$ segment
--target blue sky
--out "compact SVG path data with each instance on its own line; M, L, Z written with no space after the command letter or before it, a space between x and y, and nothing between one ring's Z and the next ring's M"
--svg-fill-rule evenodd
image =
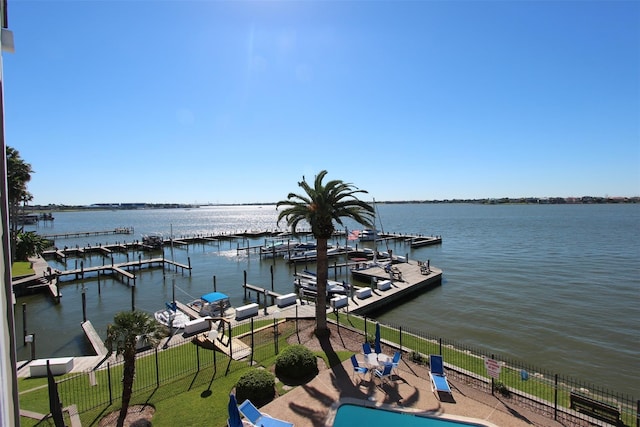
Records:
M634 1L153 1L57 1L9 0L9 28L14 32L15 54L4 53L5 127L7 145L15 147L35 171L28 188L34 196L33 204L82 204L120 202L248 203L277 201L298 190L297 182L327 169L329 179L341 179L369 192L363 199L390 200L419 200L498 197L640 196L640 2Z

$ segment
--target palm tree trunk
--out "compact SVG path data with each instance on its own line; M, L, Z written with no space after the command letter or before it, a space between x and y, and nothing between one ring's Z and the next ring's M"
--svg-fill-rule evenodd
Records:
M328 272L327 238L317 238L317 289L316 312L316 328L315 332L316 336L326 336L328 333L326 318L326 296Z
M117 427L123 427L127 414L132 394L133 383L135 376L135 344L134 342L133 349L127 348L124 353L123 381L122 404L117 423Z

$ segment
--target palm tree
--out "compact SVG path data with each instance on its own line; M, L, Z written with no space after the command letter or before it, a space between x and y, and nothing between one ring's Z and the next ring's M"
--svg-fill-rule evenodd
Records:
M9 217L11 245L11 258L14 262L16 257L15 251L18 235L22 231L20 228L20 206L25 204L33 199L32 194L27 191L27 184L30 180L33 172L31 165L23 160L20 155L19 151L7 145L6 152L7 190L7 195L9 211Z
M287 200L277 202L276 208L285 207L279 214L277 223L284 218L294 234L297 226L302 221L306 221L311 227L312 232L317 241L317 282L316 325L315 332L317 336L324 336L328 334L326 322L326 290L328 271L327 243L335 231L334 224L342 225L342 218L350 218L365 226L372 226L372 221L374 217L374 210L372 206L356 197L356 193L367 193L367 191L361 190L349 183L345 183L340 180L331 180L324 185L322 181L328 172L324 169L316 177L312 188L304 179L297 184L304 190L305 194L288 193Z
M36 256L40 256L51 242L32 231L25 232L20 232L17 234L15 246L15 261L27 261L29 257Z
M140 311L127 311L123 312L118 312L114 317L114 323L107 326L107 338L105 343L111 355L115 347L116 355L122 355L124 359L123 375L122 404L117 422L117 427L122 427L126 418L127 413L132 394L133 384L135 373L136 347L137 340L143 337L147 339L147 342L154 346L158 344L162 335L160 324L148 314Z

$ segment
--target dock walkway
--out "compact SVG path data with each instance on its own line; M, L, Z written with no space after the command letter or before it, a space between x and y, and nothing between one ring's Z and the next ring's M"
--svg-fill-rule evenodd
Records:
M429 273L425 274L421 273L421 267L418 261L410 261L406 263L393 264L394 270L391 274L382 267L374 267L363 270L359 270L358 274L362 277L368 277L371 281L371 295L365 298L359 298L353 290L348 300L348 306L340 310L363 315L378 311L384 307L392 303L433 288L441 284L442 270L431 266ZM376 281L391 279L391 285L389 289L385 290L378 290L375 284Z
M188 270L193 268L189 265L182 264L165 258L151 258L143 260L124 262L125 263L110 264L83 268L85 267L61 271L59 270L55 271L56 277L75 276L76 280L89 273L94 273L114 271L128 279L135 279L135 275L126 270L127 269L134 268L151 267L155 265L167 265Z
M105 357L108 353L108 349L107 349L99 335L93 326L91 321L87 320L81 324L86 336L89 340L94 350L97 354L97 356Z

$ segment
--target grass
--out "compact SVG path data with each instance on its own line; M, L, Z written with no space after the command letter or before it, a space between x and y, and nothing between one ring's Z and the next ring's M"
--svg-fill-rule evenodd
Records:
M229 372L225 375L229 358L218 352L214 366L212 352L203 349L197 350L195 345L185 344L159 352L157 360L154 354L136 360L136 383L149 384L142 390L135 390L130 405L149 404L156 408L152 423L159 426L185 425L185 420L189 420L189 425L226 426L228 397L241 376L254 367L249 367L246 361L231 361ZM72 403L77 403L83 426L97 426L100 420L111 412L119 410L121 393L120 380L122 365L111 367L112 404L97 404L91 409L92 402L109 402L109 380L107 370L95 371L97 385L89 386L88 375L69 374L57 377L58 387L63 406ZM47 378L19 378L20 408L44 414L49 413ZM255 332L255 354L263 356L256 365L272 371L276 358L273 347L272 322L267 321L263 325L256 321L254 327L262 326L266 328ZM279 326L278 346L281 351L288 346L287 338L296 332L292 321ZM49 420L42 422L21 416L21 426L52 426L53 422ZM277 381L276 388L278 395L283 395L293 388ZM351 356L351 352L339 351L333 363L340 363ZM323 351L313 353L331 367L331 360ZM201 362L199 371L194 366L199 350ZM160 373L160 385L156 387L156 363ZM88 403L85 394L93 396ZM241 332L234 330L234 334Z
M12 278L27 276L35 274L35 272L32 267L30 261L17 261L12 264Z

